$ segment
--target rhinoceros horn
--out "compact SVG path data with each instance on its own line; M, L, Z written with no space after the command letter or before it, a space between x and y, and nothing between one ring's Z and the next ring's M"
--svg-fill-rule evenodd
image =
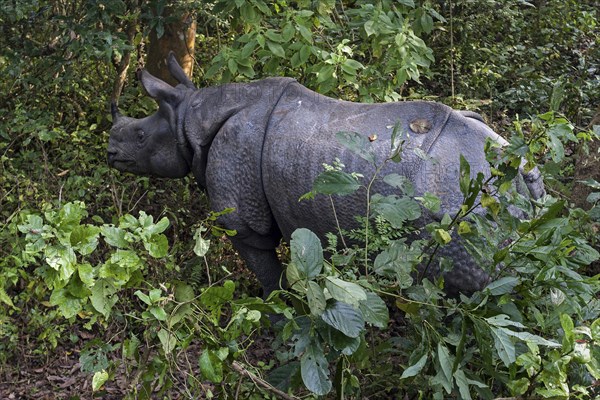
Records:
M118 109L118 107L115 101L111 101L110 105L111 109L111 113L113 121L113 124L120 118L122 117Z

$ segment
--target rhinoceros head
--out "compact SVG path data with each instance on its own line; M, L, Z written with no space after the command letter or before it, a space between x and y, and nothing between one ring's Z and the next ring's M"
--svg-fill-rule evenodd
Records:
M108 148L108 162L110 166L122 171L142 175L150 175L171 178L182 178L190 172L191 158L191 151L178 123L179 106L184 99L189 88L181 84L175 88L144 71L139 74L140 80L147 93L159 103L159 107L156 113L145 118L138 119L122 116L113 102L111 106L113 121Z

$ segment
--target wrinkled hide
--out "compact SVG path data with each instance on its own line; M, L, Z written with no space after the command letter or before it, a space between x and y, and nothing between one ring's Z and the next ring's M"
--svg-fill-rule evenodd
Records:
M381 163L389 153L392 129L398 121L406 142L401 163L388 163L381 174L398 173L411 179L417 196L430 192L440 197L443 207L438 215L426 215L421 222L440 218L445 213L455 214L464 199L459 189L459 155L463 155L470 164L472 174L491 174L483 149L487 138L504 145L505 141L484 124L478 114L455 111L442 104L430 102L404 102L380 104L367 104L339 101L318 94L287 78L272 78L246 84L231 84L195 90L188 80L174 88L142 71L141 80L148 93L159 102L159 110L152 116L137 120L121 116L113 109L114 122L108 149L109 164L122 171L170 177L182 177L191 171L199 184L207 190L212 209L217 211L230 207L237 211L220 218L221 225L239 232L231 241L260 281L266 293L279 287L281 267L274 250L282 237L287 241L295 229L303 227L311 230L321 237L337 229L331 204L326 196L316 196L314 200L298 202L299 197L311 190L314 180L323 170L322 164L339 158L349 172L359 172L369 178L374 172L373 167L338 143L335 136L338 131L353 131L378 137L372 142ZM454 270L445 273L446 291L471 293L488 284L488 276L474 261L458 240L453 240L441 253L454 259ZM334 196L335 209L341 225L346 228L354 225L354 215L365 215L365 191L360 190L351 196ZM544 192L538 170L523 176L535 198ZM394 188L378 181L371 193L394 194ZM428 121L424 129L411 130L411 121ZM430 159L424 161L412 150L420 148ZM178 75L177 65L171 65L174 76Z

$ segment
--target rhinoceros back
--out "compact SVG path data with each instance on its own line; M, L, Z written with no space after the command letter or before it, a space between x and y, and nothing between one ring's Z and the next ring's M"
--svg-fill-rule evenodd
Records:
M380 176L395 173L408 177L412 181L417 197L429 191L442 199L442 209L438 215L426 215L421 222L438 219L445 213L455 213L462 203L463 197L459 189L459 160L461 153L471 165L472 176L482 172L489 177L489 168L483 149L486 138L498 140L498 135L481 123L465 116L440 103L426 102L403 102L379 104L365 104L340 101L319 95L298 84L291 84L273 111L266 133L262 158L263 184L266 197L277 224L287 241L296 228L305 227L324 237L324 233L337 231L332 203L326 196L318 195L312 200L299 201L300 197L311 190L315 179L323 170L323 163L332 164L337 157L345 166L345 171L363 173L365 185L375 172L374 166L341 145L335 138L338 131L354 131L371 137L378 163L382 163L390 154L392 133L397 122L405 143L401 163L387 163ZM487 275L473 261L460 242L456 241L443 250L454 259L455 269L446 279L448 286L468 292L478 289L487 282ZM366 190L361 188L350 196L333 196L335 211L341 226L345 228L356 226L355 216L366 214ZM371 192L385 195L400 194L397 190L378 179ZM413 129L415 121L426 122L427 129Z

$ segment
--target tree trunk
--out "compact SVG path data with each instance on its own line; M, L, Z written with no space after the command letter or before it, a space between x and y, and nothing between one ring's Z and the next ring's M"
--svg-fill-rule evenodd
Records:
M571 198L575 205L589 211L592 205L586 201L587 198L592 191L590 187L578 182L579 180L593 179L600 182L600 140L594 140L589 145L589 152L585 153L581 148L575 168L574 178L576 181L574 185ZM600 260L594 262L584 270L584 275L593 276L600 273ZM600 230L600 224L594 222L591 228L596 234L596 240L591 243L596 250L600 251L600 236L597 235ZM594 125L600 125L600 106L590 124L590 129L593 129Z
M164 23L158 25L151 30L148 46L146 69L153 75L168 83L175 85L178 83L170 74L167 67L167 57L172 50L177 60L186 74L191 78L194 64L194 50L196 31L196 21L193 15L188 12L182 13L170 7L163 9L162 15L159 16Z
M587 153L581 149L579 151L578 160L575 169L574 178L576 181L574 185L571 198L575 205L584 209L590 209L591 204L587 203L586 199L591 192L591 188L583 184L577 182L577 181L589 179L594 179L600 183L600 140L594 140L589 145L589 152ZM600 125L600 107L599 107L589 126L592 130L594 125Z

